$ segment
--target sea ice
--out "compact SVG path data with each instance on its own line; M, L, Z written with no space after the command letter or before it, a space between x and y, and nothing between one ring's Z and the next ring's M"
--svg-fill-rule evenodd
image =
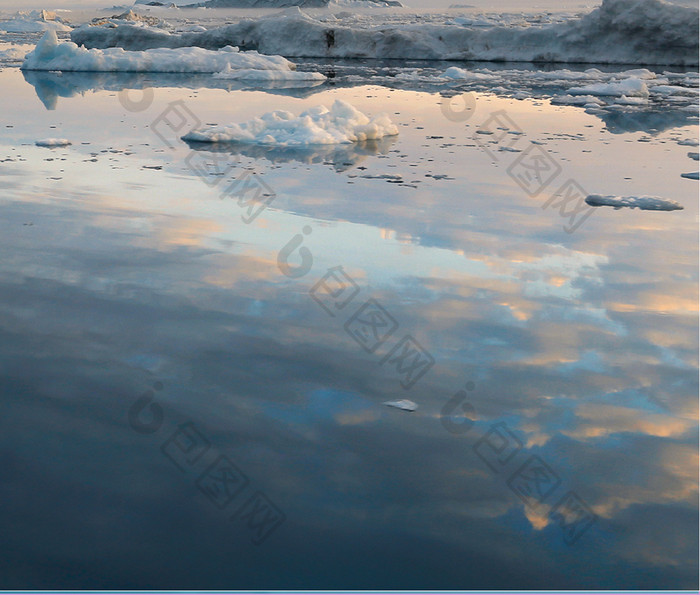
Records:
M339 144L381 139L386 136L398 135L398 129L385 113L370 118L348 103L337 99L330 110L323 106L318 106L305 111L298 117L289 112L280 110L268 113L244 123L225 126L216 126L194 130L184 136L183 140L190 142L223 143L249 143L280 146L298 146L320 144Z
M45 31L70 31L72 28L56 17L55 13L43 10L27 12L23 11L18 13L11 19L0 23L0 31L4 31L10 33L33 33Z
M683 206L678 202L657 197L643 196L638 197L634 196L606 196L593 194L586 197L585 202L591 206L597 207L602 206L611 206L617 210L623 208L628 208L632 209L637 208L644 210L667 211L682 210Z
M660 0L603 0L602 4L587 14L544 24L533 21L511 26L506 15L497 15L493 26L426 23L408 19L397 23L367 19L351 19L332 24L309 16L297 8L264 18L245 18L235 23L210 29L204 32L172 34L151 29L120 26L114 28L81 27L71 32L71 40L89 47L102 48L118 46L130 49L195 46L214 49L227 45L254 48L266 54L280 54L289 57L319 57L434 60L459 60L683 65L694 66L698 64L698 8L671 4Z
M275 70L288 71L295 68L294 64L280 56L266 56L254 51L240 53L237 48L228 46L215 51L195 47L172 49L165 48L140 51L126 51L120 48L110 48L103 50L87 49L70 42L59 43L55 32L49 30L39 42L34 50L27 55L21 68L25 70L101 72L150 72L177 73L220 72L226 69L267 70Z
M43 147L62 147L67 146L73 144L68 139L54 138L48 138L35 141L35 145Z
M315 72L308 72L292 70L270 70L248 69L232 69L229 64L225 70L214 74L213 77L219 79L242 80L269 81L325 81L327 77L321 73Z
M628 98L633 97L649 98L649 90L645 81L639 78L631 77L621 81L605 83L596 83L580 87L575 87L568 90L568 94L573 95L612 96L620 97L624 96Z

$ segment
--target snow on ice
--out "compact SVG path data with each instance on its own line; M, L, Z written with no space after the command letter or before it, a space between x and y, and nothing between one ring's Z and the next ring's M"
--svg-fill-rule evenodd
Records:
M604 206L610 206L616 209L627 208L633 209L637 208L641 210L668 211L682 210L683 206L678 202L657 197L641 196L642 197L630 196L625 197L619 196L606 196L593 194L586 197L585 202L591 206L595 207Z
M156 49L141 51L126 51L121 48L110 48L103 50L83 48L71 42L59 43L55 32L49 30L40 41L34 50L27 55L21 68L25 70L99 72L149 72L178 73L219 72L227 69L270 70L290 71L296 66L281 56L264 56L254 51L248 52L239 52L237 48L228 46L215 51L195 47L172 49Z
M330 109L320 106L309 109L297 117L289 112L280 110L268 113L244 123L225 126L215 126L192 131L183 137L184 141L212 143L248 143L281 146L299 146L319 144L339 144L381 139L386 136L394 136L398 134L398 128L384 113L371 118L361 112L348 103L337 99Z

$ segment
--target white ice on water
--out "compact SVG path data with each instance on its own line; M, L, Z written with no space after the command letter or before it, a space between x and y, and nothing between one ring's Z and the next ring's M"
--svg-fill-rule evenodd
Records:
M649 98L649 90L645 81L640 78L635 77L631 77L624 80L606 83L598 83L577 87L570 88L567 94L574 95L604 96L631 97Z
M213 75L214 78L228 80L278 81L325 81L327 77L321 73L290 70L271 70L249 69L232 69L229 64L226 69Z
M94 49L89 50L70 42L59 43L55 31L48 31L42 38L34 50L27 55L21 68L25 70L97 72L149 72L172 73L210 73L233 69L289 71L295 69L295 65L282 56L266 56L254 51L239 53L238 48L228 46L215 51L194 47L171 49L164 48L141 51L126 51L122 48Z
M637 208L641 210L667 211L682 210L683 206L678 202L657 197L645 196L606 196L593 194L586 197L585 202L591 206L597 207L604 206L610 206L616 209L627 208L633 209Z
M23 11L18 12L14 17L6 21L0 22L0 31L4 31L10 33L35 33L45 31L70 31L72 28L56 17L55 13L43 10L29 12Z
M68 139L58 138L47 138L35 141L35 145L42 147L63 147L73 144Z
M280 110L268 113L244 123L203 128L192 131L182 138L187 141L211 143L247 143L276 146L295 146L340 144L375 140L398 134L398 128L385 113L370 118L345 101L336 100L330 109L323 106L316 106L295 117L291 112Z

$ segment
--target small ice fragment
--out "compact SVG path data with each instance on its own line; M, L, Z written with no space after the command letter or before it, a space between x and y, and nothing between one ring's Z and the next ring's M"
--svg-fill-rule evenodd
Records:
M617 210L623 208L628 208L632 209L637 208L641 210L667 211L682 210L683 206L678 202L657 197L643 196L639 197L633 196L621 197L623 196L606 196L593 194L586 197L585 202L592 207L611 206Z
M72 144L70 140L65 139L53 138L48 138L46 139L42 139L35 141L35 146L48 147L62 147L67 146Z
M690 158L698 162L700 154L697 152L688 152L687 155Z
M405 399L399 399L401 400L387 401L382 404L387 406L392 407L406 411L412 412L416 410L418 406L415 402Z
M693 138L688 138L686 139L681 139L677 141L678 146L679 145L686 146L697 146L700 144L698 140Z

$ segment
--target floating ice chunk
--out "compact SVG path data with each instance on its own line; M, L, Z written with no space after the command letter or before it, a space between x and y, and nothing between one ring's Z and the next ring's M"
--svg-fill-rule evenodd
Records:
M63 147L73 144L68 139L54 138L47 138L35 141L35 145L43 147Z
M440 77L444 78L460 80L491 80L499 78L493 74L471 71L456 67L449 67Z
M232 69L229 64L225 70L214 74L213 77L218 79L237 80L253 80L276 81L325 81L327 77L321 73L315 72L307 72L292 70L270 70L248 69Z
M195 47L168 49L164 48L141 51L126 51L120 48L110 48L103 50L87 49L70 42L59 43L55 31L48 31L39 42L34 50L27 55L21 68L25 70L103 72L151 72L174 73L220 72L227 68L289 71L296 66L281 56L264 56L254 51L248 52L239 52L237 48L229 46L213 51Z
M690 158L698 162L700 155L698 152L688 152L687 155Z
M405 399L399 399L401 400L387 401L382 404L391 407L401 409L401 410L413 412L419 407L415 402Z
M690 173L683 173L682 172L681 177L688 179L698 180L699 178L699 174L700 172L692 172Z
M314 107L304 112L298 117L287 111L275 111L241 124L232 124L228 126L216 126L194 130L183 137L184 141L215 143L248 143L279 146L298 146L320 144L339 144L381 139L386 136L398 135L398 128L384 113L370 118L349 104L337 99L330 110L323 106Z
M616 75L616 78L628 78L632 77L649 80L656 79L657 75L653 72L647 69L641 68L637 69L627 70Z
M14 48L10 48L5 50L0 50L0 61L22 61L27 53L27 49Z
M620 81L605 83L596 83L580 87L575 87L568 90L568 94L575 95L614 96L639 97L648 98L649 92L647 85L643 79L633 77Z
M700 142L696 139L692 138L688 138L686 139L681 139L677 141L678 146L679 145L686 146L699 146Z
M622 97L615 98L614 103L621 105L644 105L647 103L647 99L643 97L629 97L625 95L620 96Z
M11 19L0 23L0 31L4 31L10 33L29 33L47 31L70 31L72 28L56 17L55 13L43 10L38 11L26 12L19 12Z
M554 96L551 100L551 104L570 105L578 106L581 105L585 106L592 105L597 106L606 105L606 103L598 98L590 95L575 96L568 94Z
M611 206L617 210L623 208L628 208L632 209L637 208L641 210L669 211L682 210L683 206L678 202L657 197L641 196L642 197L628 196L629 197L615 196L590 195L586 197L585 202L591 206L595 207L604 206Z

